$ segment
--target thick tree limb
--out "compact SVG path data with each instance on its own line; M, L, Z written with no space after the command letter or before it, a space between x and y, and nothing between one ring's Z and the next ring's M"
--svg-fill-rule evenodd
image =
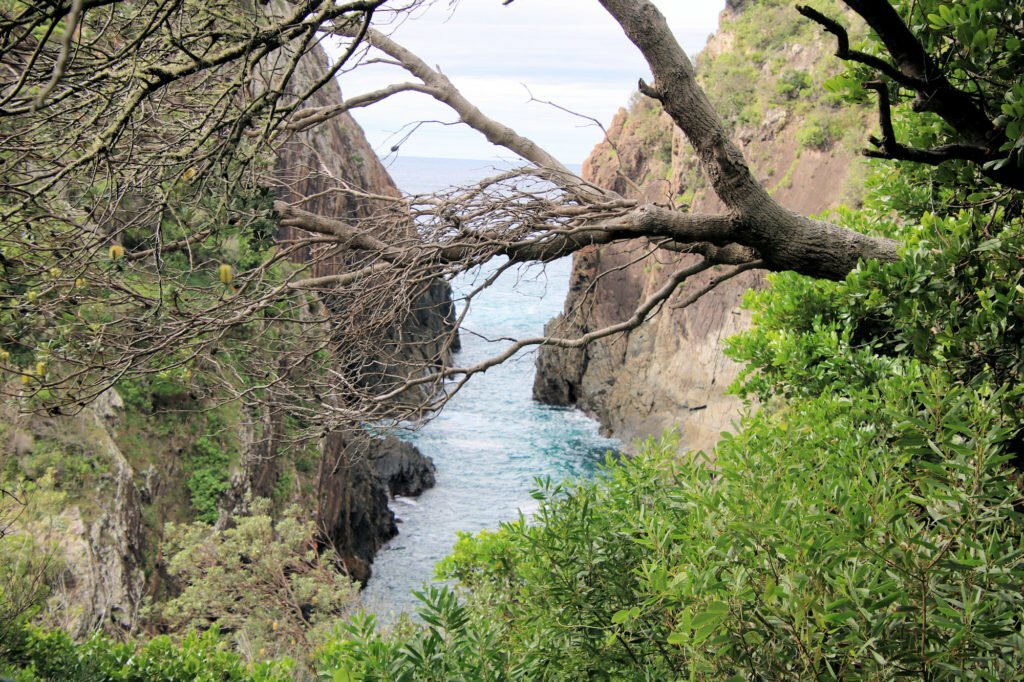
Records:
M898 142L892 124L890 96L888 86L882 81L863 83L863 87L876 91L878 95L881 138L870 137L869 140L877 149L864 151L864 155L868 157L902 160L923 163L930 165L937 165L954 159L965 160L977 163L983 163L991 159L990 150L975 145L959 144L944 145L928 149L912 148Z
M712 263L733 263L740 259L745 262L753 257L748 249L728 248L732 241L731 236L737 224L730 216L685 214L650 205L642 206L624 215L583 225L539 230L518 239L511 239L502 233L472 232L446 242L412 243L402 246L388 244L345 222L306 211L277 200L274 205L282 225L335 237L344 247L373 253L383 260L396 265L407 265L426 261L444 264L474 262L481 257L506 256L512 263L546 262L570 255L585 247L641 237L671 239L686 247L686 252L705 252Z
M862 259L895 260L897 244L891 240L871 237L798 215L780 206L753 176L740 150L732 141L721 120L697 82L692 64L674 37L664 17L652 3L646 0L601 0L602 5L618 22L630 40L640 49L655 77L655 83L649 87L659 96L665 110L689 139L715 192L733 214L735 225L730 236L737 243L755 249L769 269L787 269L818 277L842 278Z

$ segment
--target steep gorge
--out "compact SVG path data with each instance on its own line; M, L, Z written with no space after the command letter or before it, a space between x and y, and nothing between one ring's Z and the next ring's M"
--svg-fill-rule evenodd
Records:
M806 214L816 214L843 203L857 204L858 150L873 122L865 109L850 109L826 88L826 81L842 67L832 56L834 42L800 17L790 4L777 2L747 3L733 1L721 15L720 29L697 59L699 77L717 109L733 127L735 137L758 178L785 207ZM542 347L537 360L534 397L553 405L576 405L599 420L607 432L627 442L677 428L685 449L709 449L740 414L741 402L725 393L740 368L723 354L723 340L749 326L749 315L740 307L744 291L764 286L764 273L747 272L719 286L694 305L681 310L668 308L634 331L598 341L581 350ZM628 196L704 213L723 210L702 176L690 145L655 101L636 94L628 109L621 109L608 128L606 140L595 148L583 166L585 179ZM629 319L637 305L675 273L694 262L694 257L656 250L644 239L626 243L592 247L577 252L564 313L547 324L546 331L561 336L581 334ZM709 270L687 283L698 287L716 273Z

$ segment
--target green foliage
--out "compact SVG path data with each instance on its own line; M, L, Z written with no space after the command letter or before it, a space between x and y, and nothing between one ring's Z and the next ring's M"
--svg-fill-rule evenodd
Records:
M17 682L88 680L92 682L112 682L116 680L178 682L288 682L293 680L294 664L287 659L252 665L246 664L239 655L228 650L216 630L210 630L202 634L191 632L178 643L167 636L156 637L139 646L126 643L116 643L98 635L77 644L63 631L46 631L30 627L23 627L18 630L17 648L0 658L0 674L12 675Z
M218 517L218 506L221 496L229 487L229 466L235 457L225 451L220 444L210 437L202 436L195 443L191 453L186 460L188 475L186 484L191 494L191 503L198 519L206 523L214 523Z
M968 185L938 186L930 172L915 168L880 169L870 178L866 205L860 212L842 211L837 216L851 228L869 232L886 232L903 241L905 256L894 264L866 263L840 283L816 281L789 274L773 276L772 289L747 297L755 313L755 329L728 342L729 352L748 366L737 389L765 400L774 395L791 398L865 387L885 377L903 376L921 366L943 370L955 381L969 385L986 381L998 387L1020 384L1024 333L1024 293L1020 285L1020 263L1024 256L1024 227L1015 198ZM1008 394L1005 409L1019 417L1021 409ZM942 214L931 211L934 206L947 207Z
M807 72L802 70L790 69L781 75L776 83L776 91L784 100L792 100L802 96L806 93L811 90L813 83L811 77Z
M732 37L728 49L699 59L699 78L716 109L730 125L760 126L765 112L774 107L784 107L798 120L827 108L835 119L838 113L832 110L834 103L826 98L823 83L843 68L836 61L822 60L811 70L790 67L796 50L805 50L813 43L826 40L815 26L802 19L790 3L772 1L751 3L735 16L723 23L721 29ZM838 4L832 1L817 4L821 11L837 13ZM849 116L840 116L844 125L854 125ZM861 30L855 27L854 35Z
M831 117L819 115L809 115L803 121L796 134L797 142L801 147L827 151L834 143L839 135L839 129Z
M936 375L880 383L856 396L824 396L799 402L780 413L761 412L717 448L714 469L700 456L679 459L672 439L648 443L636 459L611 467L601 482L570 487L546 486L538 516L474 538L463 537L441 570L465 588L465 607L444 591L427 594L425 612L444 626L424 626L399 644L393 638L349 630L326 662L326 679L446 679L431 672L442 668L450 679L829 679L960 676L968 670L980 679L1008 679L1024 663L1022 518L1012 504L1017 495L1003 446L1011 434L998 407L1003 396L950 386ZM431 641L430 657L408 656ZM475 646L477 641L500 642L499 647ZM405 670L405 677L388 677L392 670Z
M429 587L416 594L422 605L417 613L423 624L418 627L401 627L384 636L375 632L375 619L371 616L359 616L339 628L330 642L321 648L317 662L321 679L337 682L447 682L451 680L481 681L510 679L515 666L508 656L506 645L500 638L502 630L486 619L472 618L472 612L460 603L454 592L445 588Z
M87 451L82 444L63 443L48 437L34 438L31 453L9 460L9 465L13 472L8 471L8 478L36 481L49 474L59 489L70 491L77 491L90 484L95 484L98 475L106 472L108 468L107 463L100 458L95 451Z
M1024 4L1002 0L924 0L917 2L903 1L897 4L903 15L909 17L908 26L931 54L942 55L943 71L954 84L981 99L1001 108L996 122L1006 133L1008 139L1003 148L1008 157L994 165L1012 164L1024 166L1024 63L1024 39L1019 30L1024 17ZM950 131L944 126L935 126L932 132L934 142L940 144L952 141Z
M174 629L215 627L229 635L236 649L255 659L280 654L298 655L309 648L309 642L320 638L351 609L357 597L352 583L318 547L313 522L303 519L295 508L287 510L276 523L271 517L269 500L252 500L249 515L236 518L234 527L219 532L202 523L167 525L163 553L167 558L166 571L184 587L180 595L153 608L154 615Z

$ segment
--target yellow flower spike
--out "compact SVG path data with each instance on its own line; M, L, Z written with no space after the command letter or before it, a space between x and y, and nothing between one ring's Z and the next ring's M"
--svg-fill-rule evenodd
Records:
M74 281L75 288L81 288L85 286L85 279L83 278L76 278L75 283Z
M46 371L46 363L42 361L36 363L35 371L37 376L41 377L45 375Z
M49 274L55 279L59 277L62 273L61 269L57 267L53 267L49 270Z
M9 361L10 357L10 353L7 351L0 351L0 363L5 363L5 364Z
M35 301L37 297L37 292L33 291L30 290L27 294L27 299L29 303L31 303Z
M21 377L21 383L26 386L30 384L31 380L31 376L27 374L22 374Z
M234 275L232 267L228 264L221 264L218 269L218 274L220 282L226 285L230 284L233 280Z
M125 254L125 250L123 246L115 244L109 248L109 256L111 260L118 260L122 258Z
M195 167L191 167L186 169L182 175L182 180L187 183L192 181L196 177L197 173Z

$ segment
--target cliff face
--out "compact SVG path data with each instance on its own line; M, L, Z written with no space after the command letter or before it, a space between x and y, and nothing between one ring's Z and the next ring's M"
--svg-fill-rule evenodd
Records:
M433 485L434 464L412 446L392 438L374 439L358 435L358 425L352 433L331 433L320 445L315 487L317 528L325 529L324 543L336 549L351 577L363 583L371 576L370 565L379 546L399 532L387 504L389 494L416 494ZM352 221L373 220L382 227L382 238L406 239L415 235L411 219L388 203L330 190L342 184L372 195L399 196L399 190L373 151L356 121L346 112L321 125L291 136L278 150L274 175L278 195L289 202L312 196L302 207L317 213ZM442 363L453 347L443 345L454 318L450 286L442 280L424 283L412 295L408 313L372 341L379 376L411 376L424 365ZM268 408L259 419L258 434L243 461L243 475L235 477L231 498L239 504L248 496L270 497L288 466L276 452L283 439L279 412ZM292 84L298 91L317 81L327 70L327 57L318 45L299 61ZM334 78L304 103L306 107L326 107L343 100L338 83ZM350 264L342 257L317 264L313 276L331 275L346 269ZM336 296L323 295L329 309L345 311L345 302ZM292 227L279 231L281 240L299 236ZM345 359L339 359L337 371L344 371ZM345 339L338 339L339 346L349 345ZM224 511L236 511L229 502Z
M28 507L10 531L35 540L36 550L51 557L55 586L44 619L80 637L98 628L121 634L136 630L144 597L159 599L176 590L164 572L159 549L164 523L203 519L224 527L235 514L244 514L252 497L271 498L279 509L294 502L314 517L324 546L334 548L351 577L365 582L376 549L398 531L388 504L390 494L416 494L433 484L434 465L413 447L392 438L382 440L334 433L316 443L296 443L294 430L270 390L265 397L229 405L176 379L156 377L124 382L75 416L24 415L15 403L0 406L0 483L27 490ZM376 217L387 205L327 190L341 183L381 196L399 193L352 118L345 115L292 137L279 149L273 178L280 197L320 195L306 206L325 214L355 220ZM451 295L446 283L435 280L416 292L411 310L379 345L391 368L444 360L441 338L450 327ZM317 46L300 61L291 85L301 92L322 78L328 58ZM340 89L332 79L313 96L309 106L324 106L341 101ZM395 215L390 230L404 235L413 227L402 215ZM348 266L342 259L320 265L317 274L331 274Z
M124 405L112 389L74 416L19 415L14 405L5 405L0 412L0 436L6 449L3 460L8 471L16 467L23 476L32 476L33 487L23 523L14 525L16 532L26 534L47 557L44 563L52 569L51 578L54 584L46 618L78 637L100 628L122 631L132 630L145 593L144 557L147 539L142 529L142 504L132 465L113 437ZM71 489L78 482L90 486L86 494ZM4 560L17 561L13 555Z
M839 65L830 57L834 44L801 22L790 6L772 2L753 4L731 2L721 17L721 28L698 59L698 71L713 103L733 126L734 134L757 176L784 206L803 213L816 214L840 203L856 203L857 145L865 138L871 119L864 112L841 109L822 84ZM749 325L749 315L739 307L744 291L764 285L763 274L751 271L729 281L684 310L665 310L634 332L600 341L580 351L542 348L538 356L534 395L540 401L560 405L576 405L600 420L606 431L627 442L678 427L683 448L708 449L739 414L740 402L724 393L740 369L722 353L722 341ZM620 110L609 128L606 141L596 147L584 165L584 178L623 194L698 212L720 212L723 206L707 188L689 144L654 101L636 96L629 109ZM585 249L577 254L564 314L548 323L547 332L579 334L622 321L672 274L694 262L693 258L659 250L641 260L651 243L638 241ZM707 271L687 284L699 285L715 274Z

